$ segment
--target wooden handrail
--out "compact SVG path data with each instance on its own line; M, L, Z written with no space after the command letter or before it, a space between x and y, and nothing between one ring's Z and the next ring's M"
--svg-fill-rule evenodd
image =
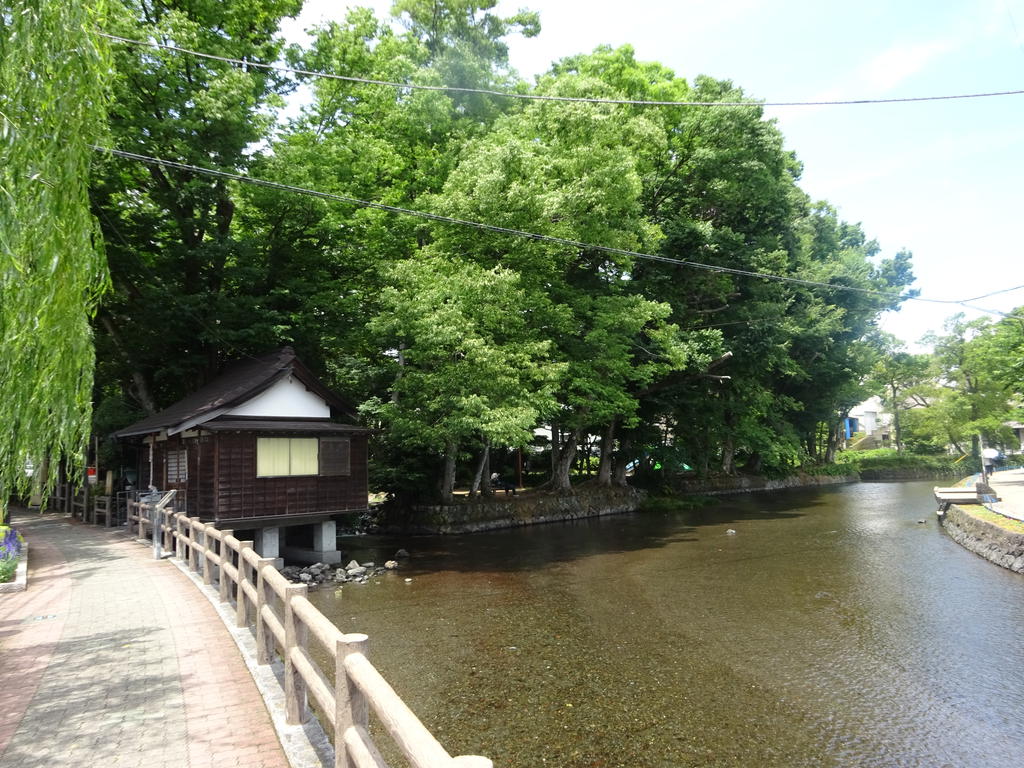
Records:
M310 715L306 696L312 699L335 740L335 768L388 768L368 731L370 707L413 768L493 768L491 760L476 755L451 757L367 658L367 636L343 633L308 599L306 586L290 583L274 566L274 559L260 557L250 541L239 541L231 530L220 531L214 524L167 509L167 525L161 524L178 559L185 561L192 572L202 572L205 584L211 584L215 572L221 602L235 601L237 626L255 625L258 664L269 664L278 648L285 665L284 687L288 723L304 723ZM314 638L334 663L333 678L319 666L309 646ZM138 502L129 502L129 518L133 507L138 508L139 532L148 524Z
M383 677L362 653L354 653L345 658L344 667L348 676L362 692L385 728L414 768L437 768L450 765L452 758L396 693Z
M332 683L314 662L305 648L297 646L290 649L289 653L292 664L301 675L309 692L318 706L319 710L327 718L332 729L335 724L335 696Z
M332 655L337 642L344 638L343 633L328 619L304 596L291 598L292 608L296 615L311 631L324 648Z
M375 746L367 730L361 726L352 726L344 732L343 741L349 762L354 768L388 768L386 763Z

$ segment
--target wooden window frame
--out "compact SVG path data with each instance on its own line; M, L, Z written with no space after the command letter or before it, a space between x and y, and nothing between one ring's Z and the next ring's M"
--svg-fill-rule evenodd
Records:
M316 477L319 473L319 438L283 436L261 436L256 438L257 442L256 449L256 477L261 479L285 477ZM288 441L289 465L287 473L260 473L260 449L261 441ZM292 472L292 442L301 441L316 441L316 469L311 472Z
M319 477L350 477L352 473L351 450L351 439L347 437L321 437L320 441L319 460ZM330 446L344 446L343 450L338 451L330 450Z
M176 485L187 484L188 480L188 451L186 447L169 449L164 452L164 476L166 485ZM174 465L176 472L173 480L171 474L172 463L171 459L172 455L177 456Z

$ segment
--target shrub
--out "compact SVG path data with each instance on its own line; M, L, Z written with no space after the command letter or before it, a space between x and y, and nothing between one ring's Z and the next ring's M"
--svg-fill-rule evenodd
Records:
M892 448L880 448L866 451L846 451L839 454L836 459L836 464L857 471L870 470L915 469L954 474L958 472L969 475L971 467L963 461L957 463L956 458L948 455L924 455L905 452L901 453Z

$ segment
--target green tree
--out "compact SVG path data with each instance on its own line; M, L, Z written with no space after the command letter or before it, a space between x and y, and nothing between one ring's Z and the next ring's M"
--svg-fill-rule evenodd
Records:
M871 372L871 383L880 390L884 407L893 415L893 423L894 441L897 452L902 452L904 448L902 423L904 413L909 409L915 407L916 403L911 396L912 391L927 381L929 369L929 356L909 353L900 341L891 334L880 332L872 341L876 346L877 358Z
M258 304L306 355L320 358L337 386L353 392L382 394L391 381L364 321L378 312L377 301L391 263L412 257L431 238L422 221L372 209L334 204L252 186L244 190L237 217L250 247L238 256L241 293L247 303ZM507 100L392 87L311 77L308 84L314 99L253 162L256 175L328 192L414 209L423 207L423 199L441 189L467 140L486 131ZM493 5L460 2L404 3L394 11L405 19L406 32L398 31L363 8L351 9L343 22L323 25L308 50L291 50L290 59L302 68L377 80L506 88L516 79L507 70L507 49L501 37L528 28L485 12ZM456 64L466 70L458 81L445 68ZM439 28L421 22L427 6L431 20L437 13Z
M925 429L963 453L969 445L971 455L978 458L981 440L989 445L1005 443L1012 435L1005 424L1014 415L1014 401L1018 396L1002 382L1000 372L1007 368L999 362L1007 354L995 326L989 319L965 320L962 313L947 319L943 336L931 335L924 340L934 345L931 387L920 387L916 393L925 406L912 422L916 433Z
M499 267L485 269L475 264L427 256L394 263L387 271L389 282L380 299L381 311L369 324L395 369L387 401L370 400L363 409L384 425L395 453L417 463L410 454L418 450L444 459L438 490L443 501L451 501L459 452L470 440L479 440L483 445L524 446L530 442L534 425L553 408L555 388L562 368L548 359L550 342L537 338L525 321L532 307L515 274ZM392 490L402 491L401 477L394 476Z
M255 301L237 297L232 289L246 278L233 270L252 244L239 240L234 222L238 194L230 183L201 174L110 157L99 165L91 190L93 208L103 227L114 289L101 307L99 348L104 391L122 389L147 412L168 404L217 372L225 357L262 349L281 340L285 319ZM108 141L115 148L232 173L247 169L250 146L266 138L273 123L273 106L286 85L279 75L265 69L239 67L170 50L116 43ZM298 13L302 0L268 0L255 4L240 1L208 2L121 0L104 29L132 40L153 40L230 58L272 62L279 58L283 45L276 35L280 18Z
M93 33L106 19L106 4L98 0L13 0L0 13L0 348L0 416L5 426L0 442L0 521L4 516L10 494L29 489L26 466L66 458L70 469L79 468L89 434L94 352L90 321L108 280L102 244L88 206L87 192L93 144L102 133L106 96L107 53Z
M483 234L462 227L440 226L434 232L439 249L488 265L499 264L518 272L526 290L543 297L549 310L536 313L532 321L555 345L554 357L568 367L558 395L561 407L552 426L553 488L567 492L578 444L588 432L604 435L602 483L612 482L607 463L617 425L631 426L637 418L637 392L658 375L687 366L702 355L709 359L703 345L715 334L690 337L669 321L670 306L643 296L632 281L633 259L590 248L492 233ZM629 249L656 249L661 232L643 215L641 194L653 147L665 145L657 123L624 107L541 101L498 119L492 131L470 144L433 205L439 213L579 242ZM539 92L567 96L620 94L593 77L572 72L554 73L542 79Z

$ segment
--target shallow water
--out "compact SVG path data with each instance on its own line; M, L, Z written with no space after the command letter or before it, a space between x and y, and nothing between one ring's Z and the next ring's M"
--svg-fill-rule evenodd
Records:
M370 634L372 660L451 754L487 754L499 768L647 766L1010 766L1024 754L1024 579L959 548L936 523L930 482L858 485L735 497L698 511L638 514L466 536L349 540L351 556L381 562L402 545L414 555L400 570L366 585L322 590L312 598L343 630Z

